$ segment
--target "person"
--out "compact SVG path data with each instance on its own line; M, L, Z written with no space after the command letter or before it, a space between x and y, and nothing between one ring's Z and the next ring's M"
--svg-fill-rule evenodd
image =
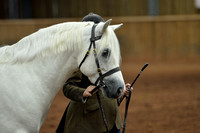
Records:
M59 133L102 133L106 132L106 130L101 113L101 112L96 95L94 95L95 93L91 94L90 91L95 88L86 76L79 71L74 72L73 75L66 82L63 87L63 92L65 96L71 100L68 105L63 116L56 132ZM99 92L101 100L105 114L108 125L109 133L120 133L120 129L122 128L122 124L120 116L119 107L118 109L119 102L120 100L106 98L103 95L100 89ZM92 21L95 23L104 22L103 18L100 16L96 14L90 13L90 14L84 17L82 21ZM126 84L126 91L122 93L122 95L120 96L126 95L128 96L130 84L128 84L130 83ZM83 98L87 98L87 102L83 102Z

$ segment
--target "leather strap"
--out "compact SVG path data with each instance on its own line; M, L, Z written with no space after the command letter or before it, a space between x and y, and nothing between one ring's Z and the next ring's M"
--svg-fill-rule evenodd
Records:
M85 55L83 59L79 65L79 69L80 69L82 65L90 53L90 51L93 44L93 48L95 45L95 41L99 40L99 38L100 40L102 36L99 36L95 37L95 29L97 25L95 23L92 28L91 33L90 44L88 50ZM93 51L94 51L94 50L93 49Z
M104 78L110 75L111 75L116 72L120 71L120 67L115 67L117 68L112 69L109 71L105 73L98 77L95 83L96 86L99 82L100 80L100 82L103 81Z

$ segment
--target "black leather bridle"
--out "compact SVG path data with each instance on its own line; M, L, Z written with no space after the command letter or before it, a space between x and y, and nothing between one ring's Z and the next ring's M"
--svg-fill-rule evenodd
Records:
M89 55L91 50L92 45L93 47L93 53L95 57L96 67L97 65L97 71L99 74L99 76L95 82L95 86L97 86L89 93L92 93L101 88L101 87L105 87L106 86L104 82L103 81L104 78L110 75L119 71L121 71L119 67L114 68L103 74L102 73L97 55L97 53L95 41L99 40L103 36L95 36L95 29L97 25L98 24L94 24L92 28L91 33L90 44L88 50L85 55L79 66L79 70L86 59ZM99 104L102 114L102 115L104 122L107 132L108 133L109 133L107 121L105 115L101 102L100 97L98 92L96 93Z
M88 50L85 55L79 66L79 70L80 69L82 65L90 53L92 45L93 47L93 53L95 57L96 67L97 65L97 71L99 74L99 76L95 82L95 86L105 86L104 82L103 81L104 78L116 72L120 71L120 67L118 67L114 68L103 74L102 73L102 69L100 68L99 59L98 61L96 46L95 41L99 40L99 38L100 40L102 36L95 36L95 29L97 25L98 24L94 24L92 28L91 33L90 44Z

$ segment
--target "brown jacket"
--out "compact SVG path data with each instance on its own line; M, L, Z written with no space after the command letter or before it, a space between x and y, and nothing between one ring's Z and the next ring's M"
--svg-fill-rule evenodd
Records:
M83 93L87 87L91 84L87 77L83 75L80 71L76 71L73 75L65 84L63 88L63 92L65 96L71 100L67 107L57 131L57 133L63 133L63 129L65 133L101 133L106 132L106 130L101 113L101 112L96 95L89 97L86 103L82 103L82 97ZM100 96L108 125L109 130L111 130L115 124L118 129L122 128L122 125L119 111L118 104L116 99L110 99L103 96L101 90L100 92Z

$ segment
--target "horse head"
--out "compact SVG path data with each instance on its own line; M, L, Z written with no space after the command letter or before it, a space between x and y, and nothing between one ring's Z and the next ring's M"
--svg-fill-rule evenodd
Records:
M119 97L124 88L124 80L121 72L119 68L121 59L120 53L120 49L118 40L114 32L114 30L118 29L122 24L116 25L110 25L111 20L107 20L109 21L99 23L98 25L92 24L94 23L89 23L89 25L84 28L83 33L83 48L80 52L80 56L79 54L78 59L79 68L83 74L87 76L92 83L96 85L101 85L102 90L104 95L110 98L115 98Z

